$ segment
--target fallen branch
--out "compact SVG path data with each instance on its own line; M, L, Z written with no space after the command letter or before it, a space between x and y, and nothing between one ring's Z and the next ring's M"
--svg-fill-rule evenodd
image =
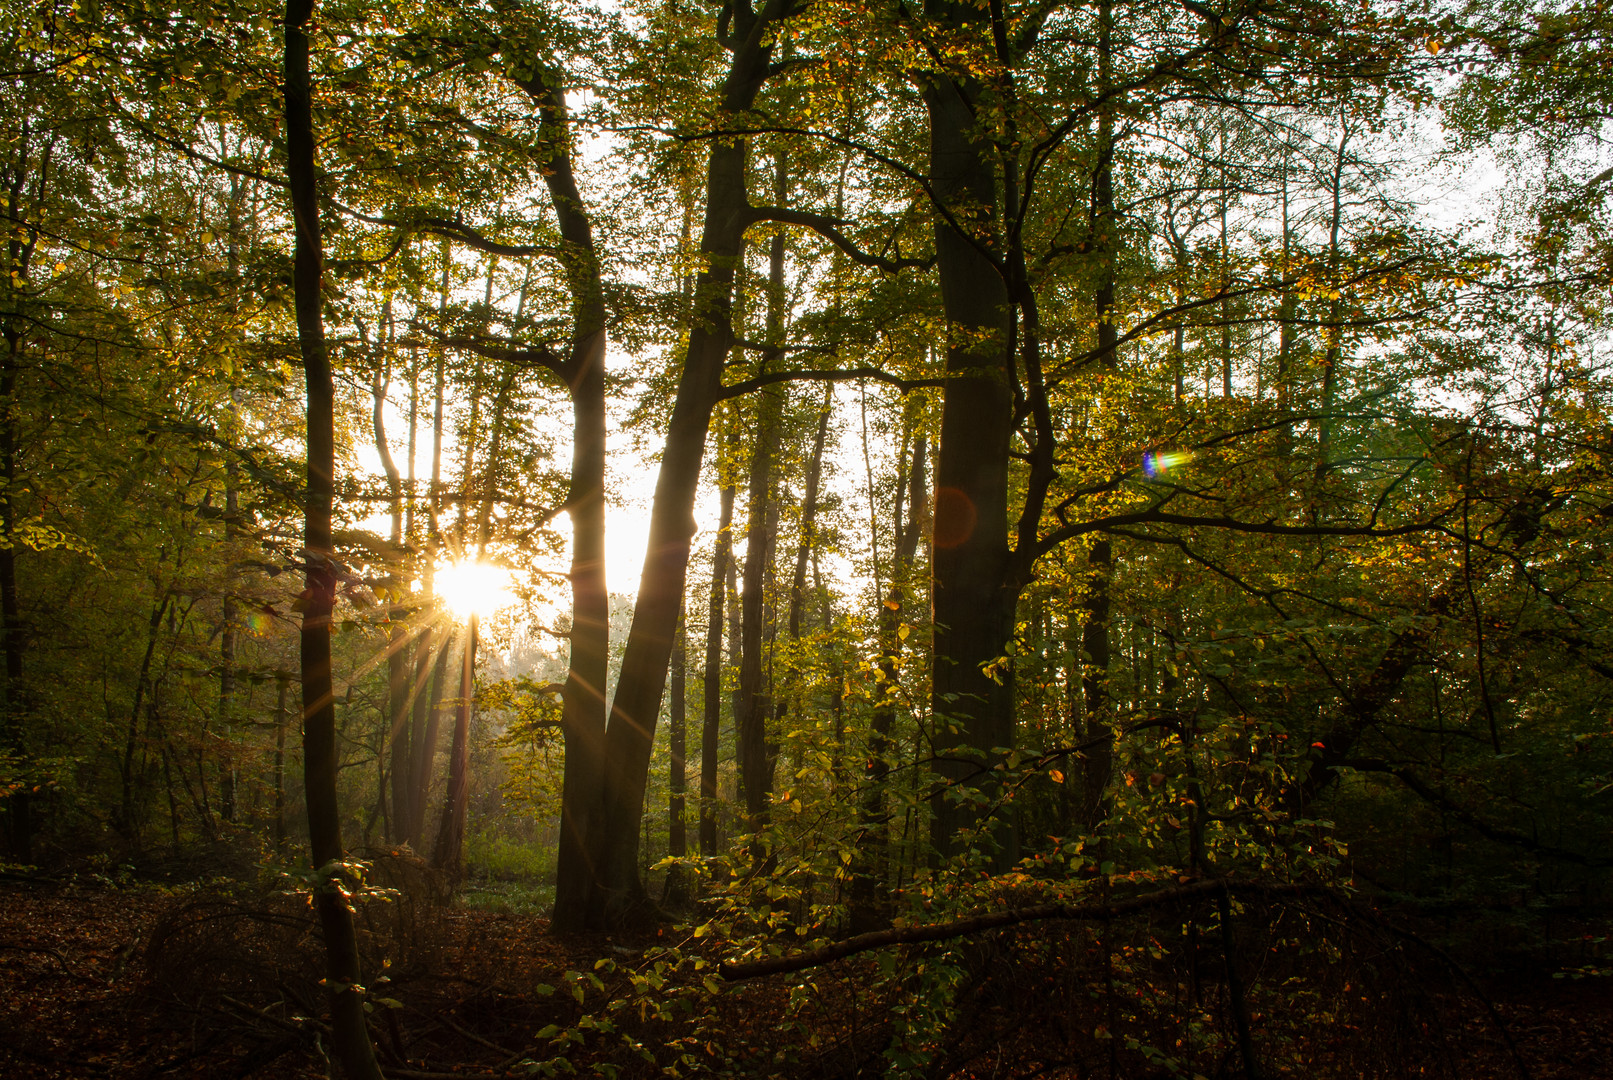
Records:
M526 1054L515 1053L504 1047L498 1045L455 1022L443 1012L434 1018L463 1037L501 1054L506 1058L512 1060L518 1060Z
M1203 879L1121 900L1103 903L1075 904L1056 902L984 914L938 924L900 927L865 933L803 953L743 963L724 963L719 970L726 981L736 982L768 975L789 973L820 966L851 956L891 946L954 939L1034 921L1073 920L1103 921L1180 901L1220 893L1302 894L1330 891L1317 885L1240 883L1218 879Z

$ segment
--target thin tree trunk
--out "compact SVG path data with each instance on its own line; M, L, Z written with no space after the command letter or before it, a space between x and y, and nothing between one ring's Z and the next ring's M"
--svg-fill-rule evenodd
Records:
M429 806L441 729L442 703L446 695L449 662L453 647L452 629L438 631L433 640L434 648L420 655L418 673L421 685L416 691L416 705L423 708L424 713L420 739L413 748L412 775L410 797L409 843L423 853L426 839L425 821Z
M274 838L277 852L284 844L286 839L284 764L285 760L284 748L288 715L287 707L289 676L286 672L276 672L277 696L275 711L275 744L273 764L273 776Z
M853 879L853 920L864 928L872 925L883 907L876 894L886 855L889 816L886 809L885 784L891 768L891 734L895 726L898 685L897 659L903 647L902 618L908 582L920 537L925 527L927 436L919 431L912 442L911 463L905 477L899 477L895 517L895 549L890 589L879 611L879 639L880 645L878 695L872 712L863 798L859 811L860 858Z
M788 630L792 644L799 641L805 602L806 577L809 560L816 547L816 522L823 459L833 391L830 383L825 388L824 399L821 405L810 458L808 464L795 567L791 585Z
M366 1026L360 964L351 910L335 883L344 859L337 792L338 757L331 669L331 621L337 583L332 544L335 456L334 389L322 318L322 257L309 68L309 43L305 28L313 12L313 0L287 0L285 15L285 107L288 180L296 235L293 277L298 340L305 370L307 399L306 598L300 635L303 700L305 785L313 866L325 880L315 892L315 902L325 942L327 994L332 1014L332 1040L335 1054L349 1080L381 1080Z
M389 750L389 770L392 808L388 823L388 839L398 843L407 842L407 824L411 817L412 748L409 635L404 622L407 613L401 602L406 586L403 573L404 561L403 485L391 453L383 416L388 382L386 367L378 367L372 383L373 410L372 423L374 440L388 482L391 516L388 587L390 593L389 618L387 720L386 746ZM387 302L387 320L390 325L391 298Z
M4 486L0 494L0 626L3 637L5 682L0 707L4 712L5 742L19 764L26 766L29 757L24 728L25 701L22 681L26 631L22 621L17 581L17 544L14 539L17 515L13 492L17 490L19 433L16 401L23 345L23 331L18 318L8 317L3 328L7 348L0 369L0 471ZM5 800L8 847L12 860L25 865L31 863L34 828L30 788L25 782ZM23 229L11 229L7 242L7 275L12 287L26 286L32 256L37 242L37 232L25 242ZM28 125L25 117L17 150L19 163L8 190L8 205L16 214L24 190L28 152ZM39 189L43 193L45 166L42 162Z
M0 493L0 527L4 530L0 547L0 630L4 636L4 696L2 701L7 745L20 765L28 760L24 730L23 663L25 629L21 619L16 566L17 544L13 541L16 513L12 495L17 475L17 430L15 418L15 402L21 334L17 327L8 321L5 331L8 347L0 377L0 457L0 474L5 486ZM31 794L26 784L19 787L5 800L10 857L23 866L32 863L33 822ZM128 809L128 783L125 769L125 808Z
M1334 294L1329 305L1326 326L1326 348L1322 365L1322 386L1318 425L1318 442L1315 475L1318 481L1324 479L1331 468L1332 438L1334 427L1333 413L1337 397L1338 367L1342 351L1342 322L1343 314L1340 235L1343 209L1342 190L1347 148L1351 133L1347 128L1341 135L1330 185L1332 202L1330 221L1328 257L1329 282Z
M440 728L440 704L445 692L446 665L451 644L451 633L428 625L422 632L416 644L416 670L411 723L411 760L408 821L405 831L406 841L418 850L425 849L425 824ZM446 355L440 347L434 360L433 391L432 454L427 511L426 550L422 565L423 596L433 597L435 564L441 547L442 469L446 375ZM450 282L451 248L445 239L441 248L441 274L438 299L439 322L445 314Z
M473 613L468 620L461 656L458 695L455 704L455 723L450 755L448 783L434 851L433 865L447 872L455 881L461 876L464 831L468 806L470 734L475 658L478 642L478 617Z
M224 821L233 823L237 810L237 783L232 730L237 677L237 610L234 592L234 572L226 573L222 604L218 722L223 749L221 771L220 814ZM226 205L227 267L232 286L231 315L237 317L239 306L239 270L240 208L245 186L241 177L231 176L230 195ZM234 562L234 544L238 535L238 484L239 464L231 446L226 448L224 538L227 560ZM232 442L239 437L234 407L226 412L221 426ZM231 405L235 404L235 390L231 388Z
M1083 601L1084 615L1082 630L1083 738L1089 744L1083 770L1082 825L1091 832L1105 816L1105 795L1113 768L1113 737L1109 717L1108 682L1111 659L1111 603L1110 584L1113 572L1113 551L1109 538L1100 535L1093 541L1088 554L1088 583ZM1110 111L1104 110L1099 118L1100 164L1094 176L1094 201L1095 231L1110 238L1116 228L1112 179L1113 123ZM1117 334L1113 320L1115 299L1114 259L1108 247L1093 301L1098 319L1098 362L1106 371L1115 369ZM1100 87L1107 87L1110 76L1111 9L1108 0L1101 0L1099 11L1099 43Z
M1219 220L1219 247L1221 286L1223 293L1231 290L1231 276L1228 225L1229 196L1226 155L1226 127L1223 119L1219 136L1220 178L1218 206ZM1224 295L1218 306L1220 326L1220 355L1222 382L1222 397L1232 398L1232 332L1230 306ZM1112 213L1112 198L1110 208Z
M686 819L685 815L687 782L686 767L686 680L687 642L685 621L680 616L671 660L669 718L669 790L668 855L673 858L682 858L687 855ZM675 864L668 871L663 894L663 901L670 905L680 905L687 899L686 876L682 867Z
M777 728L784 731L787 712L793 708L798 715L805 712L805 692L801 671L800 638L805 602L807 568L816 544L816 520L824 450L833 391L832 383L825 386L811 453L807 464L805 490L799 526L795 563L788 595L787 632L790 644L791 663L784 677L784 686L777 709ZM832 754L835 763L839 761L841 750L837 736ZM838 778L839 766L830 771Z
M755 439L748 480L747 527L741 603L741 648L740 681L735 721L738 734L738 764L751 830L760 832L767 820L771 790L767 729L773 714L771 691L764 676L763 640L766 605L766 582L775 547L774 463L779 449L784 392L777 386L761 390L754 420ZM783 348L785 308L784 288L785 248L783 229L776 228L770 242L766 335L768 347L758 368L759 376ZM774 194L777 205L786 205L788 189L785 157L781 152L776 159Z
M709 593L709 612L703 681L703 715L701 749L700 814L699 835L701 854L709 858L715 856L717 844L717 788L722 688L722 647L727 578L731 561L733 511L736 494L735 484L724 482L721 487L719 524L714 546L712 577ZM726 454L722 454L718 464L719 476L724 470Z
M220 763L220 817L227 822L234 822L236 815L236 775L233 750L233 726L237 660L236 600L233 594L233 574L225 579L221 618L220 665L218 719L223 759ZM238 464L232 455L226 462L224 536L227 559L233 559L233 544L236 538L236 522L239 509L237 483Z
M142 709L150 682L150 673L162 620L172 602L172 593L165 592L148 621L148 641L138 672L120 771L121 789L121 808L118 821L129 837L137 840L136 814L134 792L134 760L139 744L139 733Z

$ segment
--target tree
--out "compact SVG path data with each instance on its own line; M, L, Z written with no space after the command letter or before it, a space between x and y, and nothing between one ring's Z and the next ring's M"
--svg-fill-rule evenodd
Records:
M365 1022L361 972L344 871L339 809L336 800L337 751L331 666L330 625L338 581L331 531L335 475L334 390L323 325L323 264L307 24L313 13L313 0L288 0L285 13L285 109L288 185L296 231L293 282L299 344L305 372L307 403L306 585L300 641L302 677L305 781L313 865L317 876L315 902L325 943L328 996L332 1012L333 1046L346 1074L355 1080L380 1076Z

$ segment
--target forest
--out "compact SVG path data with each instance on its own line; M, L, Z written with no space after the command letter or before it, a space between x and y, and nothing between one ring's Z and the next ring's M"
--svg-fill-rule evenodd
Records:
M6 229L0 317L0 1058L9 1076L1213 1078L1613 1076L1613 149L1613 12L1604 0L217 0L0 0L0 210Z

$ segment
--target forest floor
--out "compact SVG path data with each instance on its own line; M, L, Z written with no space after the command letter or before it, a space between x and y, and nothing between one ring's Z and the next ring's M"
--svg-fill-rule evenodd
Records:
M285 1010L269 1010L226 992L211 962L197 955L189 972L152 963L151 946L176 904L176 893L156 888L0 883L0 1075L12 1080L58 1078L259 1077L312 1078L329 1076L318 1022ZM451 908L436 916L437 935L426 957L384 991L398 1000L376 1026L383 1064L389 1077L500 1077L532 1047L534 1033L569 1010L570 997L533 992L541 984L559 985L566 971L591 971L597 957L630 951L624 944L600 937L555 938L540 918ZM1613 1077L1613 979L1553 980L1544 976L1486 986L1534 1080L1594 1080ZM1482 1013L1453 1036L1464 1047L1461 1075L1468 1080L1509 1079L1520 1073ZM776 1033L770 1028L749 1036L760 1045ZM738 1005L731 1022L745 1024L744 1006ZM581 1058L573 1060L584 1075L590 1070Z

